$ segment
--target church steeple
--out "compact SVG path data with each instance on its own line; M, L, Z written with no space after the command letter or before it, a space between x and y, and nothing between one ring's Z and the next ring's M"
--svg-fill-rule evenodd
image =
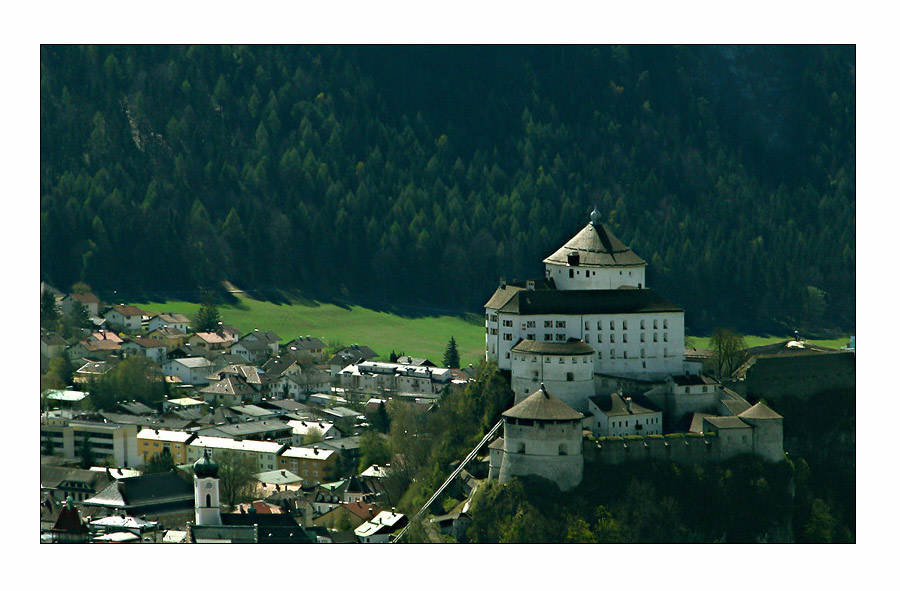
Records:
M193 464L195 497L195 523L199 525L221 525L219 490L218 465L212 460L209 449L204 449L204 455Z

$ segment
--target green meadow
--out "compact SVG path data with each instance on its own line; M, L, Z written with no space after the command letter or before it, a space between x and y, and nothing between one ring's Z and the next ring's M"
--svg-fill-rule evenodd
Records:
M318 337L329 346L357 344L367 345L377 352L380 360L387 360L392 351L418 357L425 357L440 365L446 345L452 335L456 339L462 365L478 363L484 356L484 333L483 320L480 315L454 316L411 316L353 306L343 306L306 300L287 304L257 300L242 294L236 294L234 303L218 305L222 322L235 326L243 333L257 329L274 331L286 342L300 336ZM161 301L142 301L134 304L150 312L178 312L194 318L200 303L175 300ZM745 341L748 347L774 343L785 340L789 336L760 336L746 335ZM689 336L687 345L700 349L709 349L709 336ZM837 348L847 345L849 335L838 339L808 341L816 344Z
M331 303L309 302L282 304L252 299L242 294L236 294L236 304L219 304L218 309L223 323L235 326L243 333L257 329L275 331L286 342L300 336L318 337L329 346L357 344L370 346L383 361L388 359L392 351L416 357L425 357L440 366L448 340L453 336L456 340L462 365L469 364L477 365L484 355L484 330L482 317L478 315L460 316L406 316L354 306L339 306ZM193 318L196 314L200 303L175 300L160 301L142 301L133 304L151 312L178 312Z
M788 335L776 336L763 336L745 335L744 339L747 347L753 347L771 344L784 341L792 337ZM840 348L848 344L851 336L847 335L840 338L834 339L802 339L806 342L822 346L836 348ZM709 344L710 340L709 336L704 337L688 336L686 338L688 347L693 347L699 349L711 349Z

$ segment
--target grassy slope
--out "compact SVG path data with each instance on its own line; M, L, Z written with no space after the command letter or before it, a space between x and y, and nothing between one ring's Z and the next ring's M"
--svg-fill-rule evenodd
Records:
M310 303L278 304L262 301L239 295L236 305L223 305L219 309L223 322L236 326L244 333L256 328L275 331L286 341L305 335L318 337L328 344L360 344L370 346L380 355L380 359L387 360L392 350L414 356L427 357L440 366L446 345L451 335L456 339L462 364L477 364L484 356L484 331L481 316L473 316L469 319L450 316L405 317L355 306L343 307L332 304ZM135 304L151 312L179 312L193 318L200 305L196 303L173 300L142 302ZM748 336L744 337L748 346L755 346L783 341L787 336ZM809 342L839 348L847 344L849 337ZM709 337L691 337L694 348L708 349Z
M761 336L745 335L745 342L748 347L753 347L780 342L792 338L787 335L777 336ZM817 345L835 348L840 348L848 344L850 337L848 335L842 338L826 340L806 339L806 341ZM693 337L689 337L692 341L693 347L700 349L712 349L709 345L710 337Z
M480 316L470 319L448 316L411 318L354 306L342 307L331 304L310 303L278 304L252 299L239 294L237 305L220 305L219 310L223 323L236 326L243 334L256 328L275 331L285 342L300 336L320 337L326 344L358 344L370 346L383 360L387 360L392 350L414 356L426 357L440 366L447 343L452 335L456 339L462 364L475 364L483 358L484 346L483 325ZM194 318L200 304L182 301L168 300L164 302L151 301L134 304L153 312L178 312Z

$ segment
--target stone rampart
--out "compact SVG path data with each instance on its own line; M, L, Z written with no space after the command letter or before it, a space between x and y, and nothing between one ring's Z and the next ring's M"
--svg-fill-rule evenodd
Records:
M671 461L683 464L699 464L720 462L743 453L754 453L752 443L727 442L715 433L701 434L674 434L662 436L644 436L606 437L595 440L585 439L583 453L586 462L617 464L628 461L644 461L648 460Z

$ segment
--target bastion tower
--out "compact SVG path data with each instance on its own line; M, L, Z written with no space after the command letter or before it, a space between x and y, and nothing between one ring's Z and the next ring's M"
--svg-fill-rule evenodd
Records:
M504 431L502 443L492 448L491 473L499 477L499 482L506 482L515 477L532 475L544 477L554 482L564 491L571 490L581 482L583 474L582 431L583 414L573 409L558 398L548 393L543 384L538 390L521 402L503 413Z

